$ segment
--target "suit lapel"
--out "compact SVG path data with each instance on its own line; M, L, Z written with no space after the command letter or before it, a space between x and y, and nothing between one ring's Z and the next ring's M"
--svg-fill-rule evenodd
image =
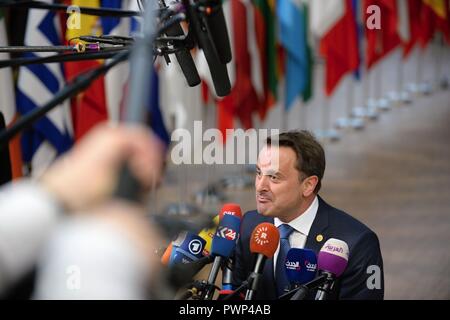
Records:
M311 249L317 254L320 250L325 242L327 237L324 234L324 233L328 226L329 221L328 212L328 207L327 205L320 196L318 196L319 202L319 206L318 211L315 218L308 235L307 240L305 244L305 248Z

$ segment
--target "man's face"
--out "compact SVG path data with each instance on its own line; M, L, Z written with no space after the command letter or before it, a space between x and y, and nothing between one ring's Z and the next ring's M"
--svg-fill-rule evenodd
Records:
M257 211L264 216L277 217L284 221L290 221L301 213L301 206L304 201L305 189L305 185L300 180L300 174L296 167L297 158L295 153L291 148L285 147L280 147L278 153L273 150L276 147L266 146L261 151L258 159L256 176L255 180Z

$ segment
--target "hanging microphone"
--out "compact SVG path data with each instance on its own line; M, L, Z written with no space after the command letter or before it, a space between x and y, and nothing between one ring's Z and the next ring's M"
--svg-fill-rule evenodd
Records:
M205 17L207 27L217 51L219 58L222 64L226 64L232 61L232 55L227 27L222 6L222 0L210 0L201 10Z
M253 230L250 241L250 251L255 254L256 254L254 268L248 279L249 287L246 293L245 300L252 300L254 295L258 288L266 259L273 257L278 246L280 237L277 227L270 223L261 223Z
M185 48L179 48L175 53L176 58L186 79L189 86L192 87L199 85L201 82L196 66L189 50L186 46ZM172 37L184 37L185 35L181 25L178 23L171 26L165 30L165 35ZM167 8L165 4L164 0L160 0L159 3L161 9Z
M211 255L214 256L214 261L205 288L203 295L203 300L212 300L216 288L215 283L218 273L224 259L229 258L234 250L239 237L241 219L235 216L226 214L223 217L220 222L212 242Z
M228 74L226 64L221 62L218 52L211 34L208 27L208 23L204 14L198 12L197 2L191 5L192 0L182 0L187 12L190 25L190 30L193 30L199 47L203 51L208 64L216 94L219 97L227 96L231 91L231 83Z
M316 255L313 250L307 249L291 248L288 252L286 256L285 269L288 280L290 284L289 291L297 288L301 285L309 282L315 278L317 269L317 259Z
M323 285L319 287L315 300L325 300L328 294L333 288L336 279L340 277L344 272L348 264L349 250L347 243L343 241L334 238L330 238L324 245L320 251L318 257L318 268L322 274L327 276L327 281Z

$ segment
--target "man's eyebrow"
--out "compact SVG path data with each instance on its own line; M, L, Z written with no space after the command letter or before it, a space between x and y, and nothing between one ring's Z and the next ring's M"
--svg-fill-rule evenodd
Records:
M269 169L263 174L266 175L272 175L283 176L283 174L281 172L274 169Z

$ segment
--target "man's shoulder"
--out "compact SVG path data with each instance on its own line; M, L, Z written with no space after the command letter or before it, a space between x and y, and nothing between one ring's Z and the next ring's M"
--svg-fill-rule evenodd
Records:
M322 199L320 199L319 209L322 213L326 212L328 215L328 224L331 232L337 232L341 237L354 239L354 240L363 238L368 236L377 238L376 233L365 224L350 214L344 211L334 207L327 203Z

